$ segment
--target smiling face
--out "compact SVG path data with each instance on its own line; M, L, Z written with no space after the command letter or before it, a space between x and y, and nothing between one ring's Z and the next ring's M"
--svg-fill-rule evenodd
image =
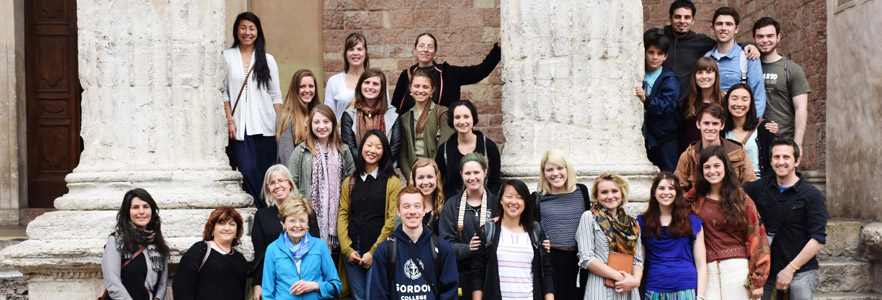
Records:
M469 161L462 166L461 175L464 184L468 190L473 191L478 191L483 189L484 179L486 175L486 171L480 163L475 161Z
M365 169L373 169L370 167L376 167L382 157L384 151L382 143L379 137L375 135L370 135L365 141L362 150L362 156L366 165L369 167Z
M714 33L716 38L719 43L726 43L731 41L734 39L740 28L740 26L736 25L734 17L730 15L718 15L712 26Z
M775 173L778 178L785 178L794 173L800 162L794 155L794 148L790 145L775 145L771 150L771 164Z
M503 192L502 196L500 199L504 212L503 217L510 219L519 220L521 215L525 208L525 201L513 186L509 185L506 185Z
M145 201L138 197L134 197L131 202L130 211L130 218L135 225L145 230L147 226L152 218L152 213L150 205Z
M678 35L684 35L690 31L694 23L693 13L691 9L685 7L681 7L674 10L673 15L670 16L670 22L673 29Z
M355 46L346 50L346 58L350 66L350 67L355 66L359 66L363 65L366 55L366 51L363 42L358 42Z
M286 216L285 220L282 224L284 230L288 235L292 242L298 243L303 236L308 232L309 215L305 212L302 213L296 214L290 216Z
M323 140L329 138L333 130L333 124L330 118L321 113L314 113L312 121L311 126L313 133L318 139Z
M398 215L401 220L402 226L412 229L419 228L422 224L422 220L425 213L423 205L423 197L419 194L407 193L409 194L404 194L400 197L398 205Z
M600 204L605 208L611 211L616 211L618 207L622 204L623 196L621 188L615 184L615 182L608 180L603 180L598 183L597 188L597 199Z
M283 176L280 172L276 172L271 175L270 180L267 184L272 195L272 196L276 203L280 203L287 199L290 194L292 187L290 183L285 176Z
M566 187L568 176L566 167L558 165L549 161L545 163L543 170L543 175L545 179L548 183L552 189L565 189Z
M378 96L381 91L381 80L380 76L372 76L365 79L361 86L361 92L363 97L367 100L376 100Z
M417 59L420 64L431 64L436 52L435 46L435 42L429 35L424 35L418 38L417 43L413 51L414 55Z
M667 54L665 53L659 48L651 44L646 50L645 54L646 64L646 71L652 72L657 70L662 67L662 65L667 58Z
M310 76L306 76L301 79L298 88L298 94L303 102L308 104L314 99L316 88L315 82L315 78Z
M739 89L731 90L729 94L728 103L728 110L732 117L737 119L745 117L749 111L751 104L751 97L749 92L746 89L740 88Z
M225 220L221 220L214 224L214 228L212 232L213 236L213 240L217 243L223 244L227 244L231 243L236 237L237 230L238 224L231 217Z
M725 177L725 168L724 164L722 160L715 156L711 156L702 166L703 175L705 179L711 186L720 185Z
M423 76L417 76L413 78L410 87L410 92L416 103L421 105L427 102L433 94L434 90L431 79L427 78Z
M248 20L243 19L239 23L237 30L237 35L240 45L249 46L253 46L257 38L258 34L257 28L255 24Z
M673 180L667 179L663 179L659 181L659 182L655 191L654 192L654 196L661 206L666 207L672 207L673 204L676 197L676 190L674 186Z
M711 143L719 140L719 135L722 130L724 126L722 120L708 113L703 113L698 121L696 121L696 125L700 131L703 141L707 143Z
M776 31L774 25L769 25L756 29L754 36L754 42L759 49L762 54L766 54L771 53L776 50L777 46L780 41L781 37Z
M696 85L701 89L708 89L713 87L715 83L715 79L716 73L712 70L699 70L695 73L695 77Z
M420 190L423 195L431 195L435 190L438 185L435 170L433 166L427 165L413 170L414 174L414 185Z
M454 128L458 133L462 134L471 133L473 128L473 120L472 115L470 110L467 106L463 105L459 105L454 108L453 122Z

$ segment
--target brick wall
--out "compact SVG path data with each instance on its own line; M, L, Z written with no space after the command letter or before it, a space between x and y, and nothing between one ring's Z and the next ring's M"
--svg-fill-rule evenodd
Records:
M712 36L710 25L714 10L723 6L731 6L738 10L742 18L741 29L737 37L738 42L752 41L752 24L760 18L767 16L774 18L781 24L782 39L779 46L780 53L803 67L812 91L809 95L808 121L804 144L803 169L824 169L826 158L825 146L826 104L827 45L826 40L826 2L818 0L764 0L760 1L738 0L711 1L707 0L694 0L697 10L694 31ZM644 24L646 28L663 26L668 24L669 7L673 0L643 0L644 8Z
M396 83L401 70L415 63L412 53L414 38L422 32L432 32L438 40L438 61L447 61L455 65L471 65L480 63L497 39L500 19L499 0L324 0L324 60L325 79L343 70L342 50L345 37L352 32L360 32L368 38L372 67L384 70L391 84ZM728 0L720 1L696 0L697 12L696 31L710 35L710 19L716 8L727 5L737 8L742 15L742 28L738 41L752 41L750 29L754 21L763 16L775 17L782 25L783 37L779 51L803 67L808 78L812 92L809 98L809 120L806 135L803 167L807 169L824 169L825 159L826 85L826 3L819 0ZM479 84L463 87L463 98L474 100L481 114L481 124L477 127L496 141L505 142L502 132L500 67ZM645 27L664 26L668 21L668 8L672 0L643 0Z
M489 52L498 38L500 17L498 0L324 0L324 63L325 79L344 70L342 53L345 39L351 32L360 32L367 37L371 66L385 71L390 87L391 94L402 70L416 63L412 53L414 41L419 33L430 32L438 39L437 62L446 61L453 65L467 66L479 64ZM486 79L477 84L462 87L462 98L472 100L478 108L480 115L480 124L476 127L498 143L505 143L501 127L502 119L501 108L502 82L500 78L501 65Z

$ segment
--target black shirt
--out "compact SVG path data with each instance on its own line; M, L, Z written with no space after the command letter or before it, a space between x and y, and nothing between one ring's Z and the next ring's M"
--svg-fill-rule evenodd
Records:
M351 192L350 203L349 236L352 241L352 248L361 253L369 252L379 237L385 224L386 192L388 177L381 172L377 172L377 179L370 175L366 176L366 180L362 180L360 176L352 176L356 181Z
M435 156L435 161L439 168L443 183L443 190L445 197L449 195L460 195L459 191L463 190L463 182L460 173L460 162L464 154L458 150L458 140L456 134L453 134L443 143L439 147ZM491 193L499 193L501 184L501 159L499 149L495 142L485 136L480 131L472 130L476 137L476 144L474 152L482 154L486 157L488 164L488 171L486 175L487 185Z
M816 187L806 182L799 173L800 178L798 182L781 193L775 176L766 176L754 182L744 184L744 190L756 204L757 208L767 232L775 235L771 247L771 278L790 263L801 251L810 239L815 239L822 244L826 244L826 224L829 216L823 194ZM796 272L818 269L817 257L813 257Z
M224 254L212 249L203 241L199 241L192 246L182 257L176 273L173 285L174 299L183 300L208 299L220 299L239 300L244 298L246 294L247 263L241 252L235 251L231 254ZM203 265L202 261L207 251L211 252ZM202 270L198 269L202 264Z

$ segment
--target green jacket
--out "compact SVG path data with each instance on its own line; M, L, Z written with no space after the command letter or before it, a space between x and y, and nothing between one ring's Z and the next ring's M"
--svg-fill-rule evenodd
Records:
M448 125L447 107L440 107L431 102L428 114L428 119L422 134L425 144L426 158L434 159L437 150L440 145L456 132ZM400 121L401 135L403 143L401 147L398 159L398 165L405 177L410 179L411 168L418 159L424 157L417 157L414 144L414 133L417 121L412 108L401 115L399 119Z
M288 160L288 167L296 187L300 194L304 196L307 200L311 200L312 168L312 153L305 141L296 146ZM340 147L342 150L342 159L341 182L354 172L354 163L353 158L347 146L345 144Z

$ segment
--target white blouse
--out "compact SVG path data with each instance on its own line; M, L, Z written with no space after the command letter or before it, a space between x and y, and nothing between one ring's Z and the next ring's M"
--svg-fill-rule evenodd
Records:
M274 136L275 130L276 112L272 104L283 104L283 99L281 94L279 73L277 64L272 55L267 53L266 58L271 78L266 87L259 89L253 71L240 98L233 119L236 125L236 140L243 141L246 134L255 135ZM239 47L225 49L223 53L226 64L226 77L224 82L223 101L230 102L231 108L235 105L236 98L243 84L247 70L243 70L243 64ZM256 61L252 52L251 65Z
M339 124L343 113L353 99L355 94L354 89L348 89L346 86L346 72L342 72L330 77L327 81L325 95L325 103L332 108L335 113L338 124Z

